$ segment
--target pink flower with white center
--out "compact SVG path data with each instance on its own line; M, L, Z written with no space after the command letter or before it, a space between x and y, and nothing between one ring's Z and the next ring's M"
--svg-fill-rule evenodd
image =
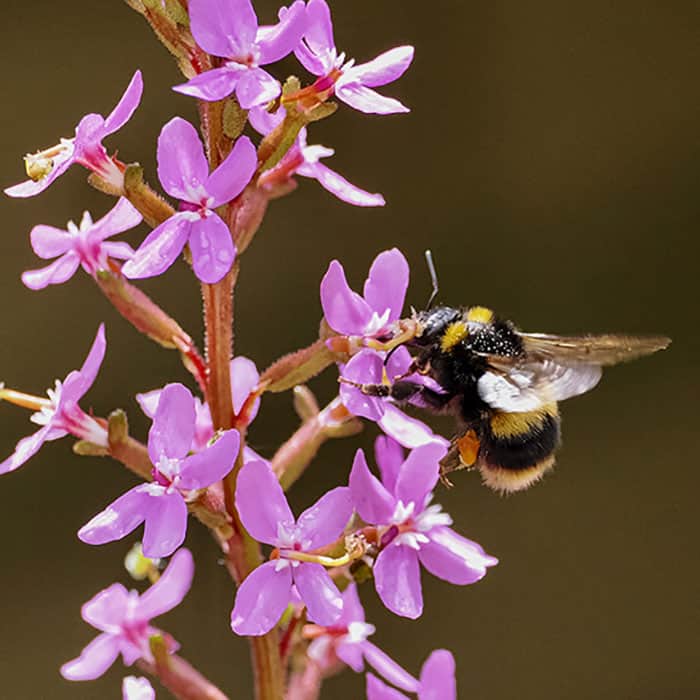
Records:
M186 534L188 510L187 501L192 494L221 480L232 468L239 451L240 437L237 430L225 430L214 443L197 453L189 455L195 432L196 417L194 400L190 392L182 384L170 384L163 389L149 434L148 443L149 456L153 464L153 482L137 486L123 495L94 517L79 530L78 537L85 543L97 545L121 539L145 521L142 553L151 559L169 555L183 543Z
M122 686L122 690L123 700L155 700L155 691L148 679L142 677L128 676L123 679Z
M54 389L47 390L48 399L27 395L4 387L0 388L0 398L19 405L36 410L30 420L41 427L36 433L19 441L13 454L0 464L0 475L16 470L32 457L46 441L56 440L69 434L103 447L108 447L107 432L97 421L82 410L78 403L91 387L102 363L106 349L104 324L101 324L87 357L80 370L71 371L63 381L56 380Z
M411 691L417 694L418 700L457 700L457 692L455 674L455 663L453 655L448 650L440 649L433 652L424 663L419 680L413 679L415 684ZM366 686L367 700L409 700L408 696L385 684L374 675L369 672Z
M363 451L357 450L349 482L355 508L364 521L378 526L381 550L374 564L373 570L376 590L385 607L399 615L415 619L422 614L423 606L420 572L421 564L434 575L453 584L464 585L476 582L486 574L487 568L496 564L498 560L486 554L479 545L459 535L451 529L452 519L439 505L432 505L432 491L439 479L439 462L446 452L445 444L429 443L412 450L404 460L402 448L391 440L385 439L374 444L382 478L382 482L370 473Z
M35 154L26 155L25 160L27 173L31 179L22 183L5 189L5 193L12 197L29 197L38 194L44 190L74 163L78 163L95 173L117 190L121 190L123 186L123 171L108 154L102 143L103 139L117 131L129 121L140 102L143 90L143 83L141 72L136 70L126 90L117 105L106 118L99 114L90 113L82 118L75 130L75 137L68 139L62 139L58 145Z
M255 148L248 137L240 137L225 160L211 174L202 143L196 130L190 123L176 116L164 126L158 138L157 154L159 179L166 193L181 200L180 210L153 230L144 240L134 255L121 269L126 278L139 279L158 275L169 269L188 243L191 252L193 269L200 281L211 284L218 282L230 269L235 259L236 249L229 228L214 210L229 202L240 194L251 179L257 167L257 156Z
M103 590L82 606L81 615L84 620L102 632L84 648L80 656L61 667L61 675L68 680L78 681L93 680L103 675L121 653L124 665L130 666L139 659L154 661L149 646L149 639L152 635L164 633L149 624L152 619L176 607L190 589L194 571L193 557L187 549L181 549L174 556L158 581L141 595L135 590L127 591L123 585L116 583ZM180 646L166 634L169 651L174 652Z
M231 617L231 625L235 634L253 636L265 634L275 626L289 603L300 598L306 606L309 619L322 625L331 625L340 617L343 607L342 596L324 567L309 558L308 554L336 541L342 534L352 514L352 506L349 489L345 486L330 490L295 520L280 484L268 465L260 461L250 461L245 464L238 475L235 501L242 523L253 538L278 549L277 558L267 562L252 571L239 587Z
M189 9L192 34L200 47L210 54L226 59L221 66L197 75L186 83L174 87L175 91L207 101L221 100L234 92L241 107L246 109L265 104L279 95L281 91L279 82L259 66L277 62L292 52L298 44L305 29L306 18L303 0L296 0L281 16L280 22L274 26L258 26L258 21L250 0L190 0Z
M106 239L130 229L141 223L143 217L126 199L120 198L112 210L97 222L93 222L89 212L84 212L80 225L76 226L74 222L68 221L67 231L45 225L38 225L33 228L30 235L33 251L43 259L57 258L53 263L42 269L25 271L22 275L22 281L29 288L35 290L42 289L51 284L60 284L71 278L80 265L89 274L94 277L99 270L109 269L109 258L128 259L135 253L127 242L107 242Z
M319 145L307 145L307 130L305 126L300 132L295 142L277 165L263 173L258 180L258 186L273 193L277 187L288 185L294 175L298 175L317 180L322 187L344 202L357 206L383 206L386 202L381 194L367 192L349 182L343 177L320 162L322 158L331 157L335 150ZM282 107L272 114L262 109L253 109L249 114L249 122L261 135L268 135L284 118L286 110Z
M319 77L314 86L317 93L329 92L353 108L366 113L384 114L403 113L411 111L398 100L383 96L372 89L395 81L407 70L413 58L414 50L413 46L401 46L381 54L368 63L355 65L353 60L346 61L345 54L337 51L334 40L330 10L325 0L309 0L306 8L307 28L302 41L295 50L296 57L308 71Z

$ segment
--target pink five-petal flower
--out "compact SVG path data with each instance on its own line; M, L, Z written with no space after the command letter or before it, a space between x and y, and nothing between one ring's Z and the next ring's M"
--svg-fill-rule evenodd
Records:
M317 180L322 187L344 202L357 206L383 206L386 202L381 194L367 192L349 182L336 172L321 163L320 159L334 155L334 150L320 145L307 145L307 130L305 126L300 131L296 141L278 164L261 175L257 185L273 193L279 186L288 184L295 174ZM261 135L268 135L284 118L286 110L282 107L272 114L261 108L251 110L249 114L249 122Z
M135 227L142 221L142 216L126 199L120 198L115 206L101 219L94 223L88 211L84 212L79 228L72 220L68 222L67 231L44 225L38 225L33 228L30 235L33 251L43 259L57 258L53 263L42 269L26 271L22 275L22 280L27 287L34 290L42 289L51 284L57 284L67 281L81 265L88 274L94 277L98 271L108 268L109 258L127 259L131 257L134 251L127 242L108 242L106 239Z
M476 582L484 576L487 568L496 564L498 560L486 554L479 545L459 535L451 529L452 519L437 505L431 505L432 491L439 479L439 462L446 452L445 445L437 442L425 444L413 450L398 464L398 449L388 438L376 444L377 459L381 467L383 481L379 480L370 472L362 449L356 453L350 478L350 488L356 510L365 521L377 525L380 534L381 550L374 564L375 588L384 605L393 612L404 617L417 618L422 614L423 603L420 576L420 563L434 575L453 584L464 585Z
M350 493L348 487L338 487L328 492L295 520L279 482L267 464L257 460L247 462L238 475L236 493L236 506L244 526L255 539L278 548L279 556L254 570L239 587L231 617L232 630L237 634L255 636L264 634L274 627L287 606L294 598L295 589L307 608L309 619L324 625L332 625L342 613L342 597L325 568L319 564L295 559L295 554L307 553L334 542L342 533L352 513Z
M240 438L236 430L225 430L215 443L194 454L188 456L195 434L195 404L191 393L182 384L169 384L162 390L149 434L148 445L149 456L154 465L153 473L154 481L131 489L90 520L77 534L85 543L97 545L121 539L145 521L143 552L145 556L152 558L168 556L184 542L187 524L187 499L189 492L205 488L221 480L232 468L239 450Z
M68 434L107 448L107 431L96 421L79 407L78 403L93 384L103 360L106 349L106 342L104 324L101 324L88 354L80 370L71 371L63 381L56 380L54 389L47 390L48 399L40 399L41 404L39 410L30 419L41 427L36 433L19 441L13 454L0 464L0 474L4 474L15 470L36 454L44 442L61 438ZM0 390L1 399L4 390Z
M372 89L395 81L407 70L413 58L414 50L412 46L401 46L383 53L367 63L355 65L353 60L346 61L344 53L339 54L335 45L330 10L325 0L309 0L307 7L307 28L302 41L295 51L297 57L307 70L320 78L316 83L317 91L332 90L338 99L352 107L366 113L385 114L408 112L408 108L396 99L385 97Z
M59 145L36 154L26 156L25 160L31 179L17 185L5 189L5 193L12 197L29 197L38 194L44 190L74 163L78 163L92 171L120 191L123 184L123 173L108 154L102 143L103 139L122 128L129 120L140 103L143 90L143 83L141 72L137 70L117 105L106 118L99 114L92 113L83 117L76 128L74 138L61 140Z
M127 676L123 679L122 686L122 692L123 700L155 700L155 691L149 681L144 677Z
M61 673L64 678L75 681L92 680L104 674L121 653L124 665L130 665L142 658L152 662L152 656L149 647L149 637L160 632L150 624L151 619L168 612L180 603L190 588L194 571L193 557L187 549L181 549L172 558L168 566L157 582L141 595L136 590L128 591L120 583L112 584L82 606L81 615L83 619L102 633L85 647L79 657L61 666ZM168 639L169 650L174 651L179 647L174 640Z
M145 278L161 274L172 265L186 244L190 246L193 268L200 281L212 284L218 282L230 269L235 259L236 249L228 227L214 210L238 196L251 179L257 167L256 149L248 137L239 138L227 158L210 174L201 141L196 130L190 123L176 116L164 126L159 136L157 150L159 179L167 193L181 200L181 210L154 229L144 240L132 258L121 269L127 278Z
M274 26L258 26L258 21L250 0L190 0L189 7L192 34L200 47L209 53L226 59L221 66L197 75L186 83L172 88L177 92L208 101L220 100L234 92L242 108L246 109L265 104L279 95L281 91L280 83L260 67L280 60L293 51L298 44L305 29L306 21L304 0L297 0L280 15L280 22Z

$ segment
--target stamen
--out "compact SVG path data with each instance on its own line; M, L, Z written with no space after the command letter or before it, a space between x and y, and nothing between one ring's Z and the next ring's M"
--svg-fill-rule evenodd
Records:
M15 405L35 411L40 411L44 408L53 408L53 404L49 399L28 394L10 389L6 389L4 385L0 385L0 400L5 400Z

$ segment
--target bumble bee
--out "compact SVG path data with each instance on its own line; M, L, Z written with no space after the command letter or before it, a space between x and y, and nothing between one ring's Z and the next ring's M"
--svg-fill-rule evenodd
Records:
M644 337L621 335L562 336L521 332L512 322L498 318L492 310L481 306L454 308L447 306L430 307L429 301L428 308L399 323L401 331L388 345L392 350L402 344L417 351L407 372L388 384L363 384L358 387L368 395L391 397L399 403L411 402L435 412L453 414L458 420L458 433L440 464L443 476L457 469L478 469L485 484L496 491L511 492L523 490L537 481L553 466L560 441L559 401L587 392L599 382L603 367L634 359L667 347L671 340L661 336ZM432 378L438 388L409 378L416 373ZM430 258L433 277L433 299L438 291Z

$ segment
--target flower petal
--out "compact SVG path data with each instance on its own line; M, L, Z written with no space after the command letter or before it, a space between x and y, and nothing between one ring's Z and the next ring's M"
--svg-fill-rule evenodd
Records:
M235 356L230 363L230 374L232 393L232 397L234 413L238 414L251 393L257 386L259 379L259 375L255 363L251 360L243 356ZM260 402L259 397L255 402L251 412L251 422L257 413Z
M195 426L195 410L194 399L190 391L180 383L173 383L165 386L161 392L158 404L148 436L148 453L155 467L162 456L172 459L183 459L189 451L194 436Z
M25 464L30 458L38 452L41 447L49 438L49 434L52 428L50 423L28 437L23 438L18 442L12 455L0 463L0 475L8 473L13 471Z
M65 679L76 681L93 680L103 675L116 659L119 653L119 638L105 633L99 635L83 649L79 657L68 662L61 667L60 672Z
M411 692L416 692L418 688L418 681L412 676L382 650L369 641L365 640L361 644L365 660L368 664L384 678L399 688Z
M379 553L374 565L374 573L376 590L384 605L395 614L413 619L419 618L423 610L423 604L419 562L416 550L404 546L391 544Z
M116 204L107 214L97 221L91 226L89 235L91 240L102 241L116 234L127 231L140 224L142 220L142 216L131 203L126 198L121 197Z
M397 481L395 496L405 504L412 502L416 504L416 510L422 510L430 493L439 479L439 461L443 458L447 450L443 444L436 442L429 442L412 450L401 467Z
M385 487L369 470L363 450L359 448L355 455L349 481L349 485L355 509L365 522L369 524L386 524L390 522L397 502Z
M368 673L366 677L366 690L367 700L409 700L407 696L395 689L387 685L371 673Z
M175 92L207 101L215 101L223 99L233 93L238 82L245 69L226 65L196 75L187 82L177 85L172 88Z
M279 125L284 120L286 113L285 107L280 107L277 111L270 113L264 107L252 108L248 115L248 120L251 126L261 135L266 135Z
M307 613L310 620L322 626L330 626L338 620L342 612L343 602L342 596L325 568L319 564L306 562L302 562L299 566L293 569L294 582L298 592L307 607Z
M126 260L130 259L134 256L135 252L131 246L127 243L122 241L117 242L107 242L102 244L102 252L108 257Z
M335 47L332 21L329 6L325 0L309 0L306 7L307 21L307 27L304 36L305 41L314 53L321 54Z
M397 80L407 69L411 64L414 54L414 46L400 46L392 49L381 54L372 60L362 64L357 64L345 71L337 83L342 85L344 81L356 82L368 87L378 87Z
M335 88L335 93L337 98L351 107L365 113L386 115L384 114L403 113L411 112L410 110L398 100L384 96L369 88L357 83L348 83L340 84L340 79Z
M230 201L240 194L251 179L257 167L257 155L255 147L247 136L242 136L236 142L232 150L226 158L211 174L206 183L207 193L214 198L211 208L217 207Z
M129 593L122 584L115 583L97 594L83 605L81 609L81 615L84 620L94 627L104 632L119 626L125 621L128 610Z
M106 340L104 322L99 327L89 352L80 370L71 372L64 381L61 396L61 403L68 400L78 402L91 387L95 380L104 359L106 348Z
M165 492L155 496L151 496L152 502L146 513L145 526L142 547L144 556L151 558L159 558L169 556L183 543L186 534L188 513L187 506L182 496L178 493L169 493Z
M297 0L282 14L278 25L259 27L257 34L256 43L259 53L259 66L277 62L292 52L299 43L306 28L307 22L304 0Z
M13 186L9 187L4 190L5 194L11 197L15 197L24 198L36 195L48 188L50 184L66 171L75 161L74 145L71 143L64 152L57 156L53 160L53 165L49 173L39 180L28 180Z
M354 355L342 370L342 377L351 381L359 383L382 384L383 360L374 350L365 349ZM339 394L343 403L349 412L357 416L361 416L373 421L380 420L389 404L380 398L364 394L357 387L341 382L339 390Z
M350 288L347 282L343 266L336 260L332 260L322 280L320 289L322 306L325 318L331 328L338 333L346 335L361 335L372 316L372 310L365 300Z
M290 566L277 570L278 562L270 561L254 569L239 586L231 616L231 627L237 635L258 636L266 633L276 625L292 597L292 579Z
M431 442L437 442L447 446L449 442L438 435L434 434L430 428L420 420L409 416L393 404L385 402L383 408L383 413L377 422L386 435L393 439L405 448L412 449Z
M306 163L297 169L298 174L310 178L316 179L322 187L341 200L352 205L365 207L382 206L386 203L384 197L378 193L370 193L352 184L335 171L320 163L310 164Z
M365 613L359 597L356 583L352 582L347 587L343 593L343 612L341 618L342 623L346 626L353 622L365 622Z
M395 493L395 487L399 472L405 458L404 451L399 443L390 437L381 435L376 438L374 445L375 460L379 468L381 475L381 480L386 489L391 493Z
M481 546L474 542L463 537L447 526L432 528L428 534L429 542L422 544L419 553L419 560L427 570L436 577L457 585L465 585L473 583L481 579L486 573L487 568L498 563L497 559L486 554Z
M151 497L148 492L149 484L142 484L128 491L95 516L77 532L80 540L88 544L99 545L121 539L135 529L144 521L151 505Z
M151 391L138 394L135 397L145 415L152 420L155 415L162 390L163 389L156 389Z
M158 580L140 596L137 608L137 615L143 620L150 620L163 614L176 607L184 598L191 586L194 573L194 562L192 554L188 549L182 548L175 553L167 567Z
M303 512L297 520L297 535L304 543L306 549L313 550L333 542L341 535L353 512L353 505L350 489L346 487L337 487L324 494L318 501Z
M132 279L138 279L156 276L164 272L171 266L182 251L190 235L191 223L189 213L180 213L171 217L154 229L144 240L130 260L122 268L122 274L126 277Z
M43 268L23 272L21 276L22 281L28 288L36 291L43 289L50 285L64 283L74 275L80 264L80 259L77 253L71 251L62 255L49 265Z
M156 700L155 691L147 678L143 677L128 676L123 679L122 686L122 690L123 700Z
M281 92L281 85L275 78L266 71L260 68L250 68L241 74L240 78L236 86L236 96L242 109L250 109L257 106L261 106L276 98Z
M455 661L453 656L448 650L438 649L431 654L424 664L420 676L420 688L418 692L418 700L457 700L457 693L455 671Z
M254 539L269 544L276 544L278 539L278 525L291 527L294 523L294 518L280 484L270 468L265 462L252 460L246 463L240 471L237 478L235 502L239 515L244 526Z
M236 249L232 239L231 233L226 225L218 215L211 212L206 218L197 220L191 224L189 239L193 270L200 281L210 284L220 281L228 272L235 259Z
M181 465L180 474L180 487L187 489L196 489L205 488L224 478L232 469L239 451L240 441L240 436L237 430L232 429L223 432L213 445L206 447L201 451L186 458Z
M52 226L44 225L39 224L33 227L30 233L30 240L32 248L37 255L43 259L50 259L63 254L70 250L73 246L74 239L69 232Z
M339 642L335 649L336 654L339 659L356 673L361 673L364 668L364 660L360 644L347 641L349 642Z
M396 247L378 254L371 266L363 291L365 300L376 313L381 316L385 313L386 309L390 310L388 321L393 321L401 317L404 302L409 280L409 266L404 256Z
M167 193L182 200L198 204L197 190L203 187L209 174L208 164L198 132L189 122L176 116L164 125L158 138L157 155L159 180Z
M137 70L132 77L130 82L118 103L104 121L103 128L103 136L114 133L127 123L140 103L143 90L143 81L141 71Z
M244 58L252 46L256 36L258 21L250 0L190 0L189 7L191 30L198 45L207 52L220 57L235 57Z

